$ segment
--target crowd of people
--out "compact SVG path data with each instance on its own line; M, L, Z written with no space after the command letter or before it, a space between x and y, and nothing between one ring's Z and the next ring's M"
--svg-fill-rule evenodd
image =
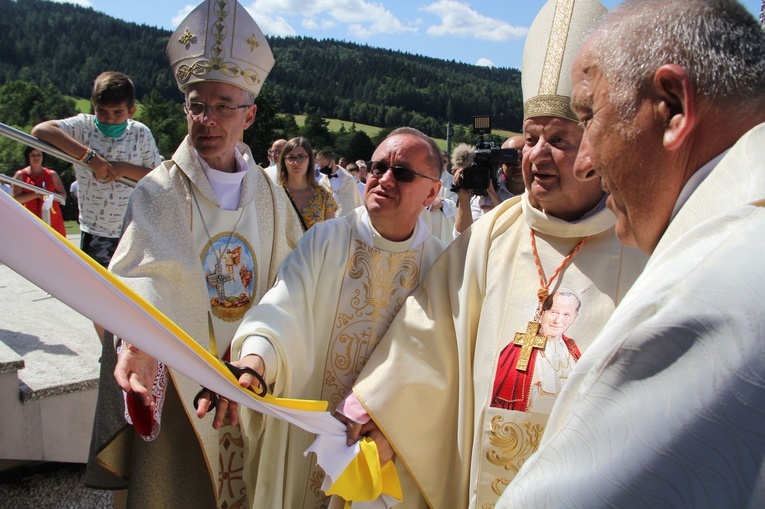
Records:
M501 145L513 154L483 190L466 184L477 153L475 146L461 145L448 155L421 131L404 126L392 131L365 160L350 162L302 137L273 140L262 168L239 137L256 121L255 99L274 63L268 42L243 5L204 0L179 25L167 44L167 55L184 101L188 133L174 154L162 162L149 129L131 119L135 110L133 84L124 74L109 71L95 78L92 100L94 114L41 123L31 133L76 158L82 249L176 323L207 351L237 368L239 385L287 398L323 400L346 429L348 446L367 436L376 444L381 465L392 461L401 484L401 500L379 497L363 507L607 507L758 507L765 498L765 429L759 420L765 400L765 322L759 309L765 211L765 29L735 0L626 0L609 12L596 0L547 0L528 31L522 66L523 132ZM287 423L230 402L136 348L130 339L104 331L98 400L86 483L115 491L116 507L285 508L343 507L346 501L326 495L323 470L306 450L315 436ZM17 179L65 195L59 176L43 167L41 151L31 149ZM17 187L13 196L40 215L44 195ZM116 181L124 177L138 182L135 188ZM50 215L62 219L57 202Z

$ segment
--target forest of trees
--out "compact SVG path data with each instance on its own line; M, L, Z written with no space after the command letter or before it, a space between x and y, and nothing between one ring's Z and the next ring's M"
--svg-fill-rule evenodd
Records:
M155 89L166 99L181 99L168 65L164 50L170 35L168 31L118 20L90 9L69 4L38 0L0 0L0 81L1 85L10 80L22 80L44 85L53 84L62 94L79 97L89 97L93 78L104 70L117 70L131 76L135 83L139 99Z
M492 115L494 128L519 131L522 119L522 98L519 70L481 67L331 40L318 40L301 37L268 37L277 62L264 87L274 92L282 113L302 114L315 113L327 117L384 127L410 125L438 138L445 138L446 123L470 124L474 115ZM12 80L22 80L44 85L52 84L64 95L88 97L93 78L103 70L119 70L134 78L139 101L151 92L166 100L181 101L165 56L165 48L171 34L168 30L125 22L83 7L40 0L0 0L0 65L0 85Z
M519 70L480 67L330 40L317 40L300 37L280 38L270 38L277 63L268 79L282 102L283 112L302 113L318 109L326 116L366 124L388 127L410 125L438 138L446 138L446 123L471 124L473 115L491 115L494 128L519 131L522 123L522 96Z
M257 120L244 136L258 161L266 160L266 150L273 139L305 135L317 149L330 148L351 160L369 157L374 146L393 128L407 124L437 138L446 138L446 122L457 124L452 141L473 141L468 128L474 115L492 115L493 128L520 131L522 119L522 98L519 70L481 67L332 40L318 40L302 37L268 37L277 62L257 99ZM52 118L64 118L77 112L74 101L68 97L89 98L93 80L103 70L118 70L132 77L141 106L137 118L151 128L163 156L170 157L186 132L182 101L164 52L172 32L154 27L128 23L84 7L41 0L0 0L0 122L28 132L35 123ZM0 141L0 160L3 172L10 175L23 165L22 146L3 137ZM327 117L381 127L377 136L370 136L353 126L333 133L327 128ZM67 186L73 178L72 167L49 156L44 163L58 171ZM307 115L303 126L296 125L294 114Z

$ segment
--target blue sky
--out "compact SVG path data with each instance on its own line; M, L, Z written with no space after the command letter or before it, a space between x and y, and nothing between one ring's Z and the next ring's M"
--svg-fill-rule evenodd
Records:
M255 18L265 35L300 35L319 39L332 38L433 57L479 65L520 68L526 33L534 17L546 0L254 0L239 0ZM124 20L173 30L198 2L186 0L55 0L82 5ZM759 15L762 0L742 0L743 4L755 15ZM607 7L613 7L621 0L600 0Z

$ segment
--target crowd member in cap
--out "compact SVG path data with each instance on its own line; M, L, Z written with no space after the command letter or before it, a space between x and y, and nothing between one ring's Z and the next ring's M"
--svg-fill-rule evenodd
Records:
M573 65L573 106L584 125L584 135L575 173L582 181L597 180L611 193L607 206L616 213L619 239L651 255L645 270L576 367L554 409L542 445L506 491L501 507L691 507L696 508L761 507L765 498L765 434L761 417L765 402L765 319L762 314L765 240L765 33L744 7L734 0L629 0L614 10L584 44Z
M274 61L268 44L245 8L236 2L207 0L194 9L181 23L168 42L167 53L184 100L189 133L170 160L163 163L137 185L126 216L124 233L109 268L217 358L228 359L230 342L245 313L272 285L279 265L302 235L299 221L284 192L256 166L249 148L237 140L256 118L254 99ZM129 507L182 507L186 508L243 507L247 502L247 487L243 480L243 454L258 437L242 437L234 411L226 417L227 401L221 398L214 413L207 415L209 397L196 409L191 406L200 386L131 346L130 337L118 338L116 368L113 352L104 351L91 465L86 482L100 487L128 489L116 496ZM132 426L125 426L123 391L127 400Z
M365 190L365 205L345 216L317 224L309 230L280 268L275 286L249 311L238 331L232 347L232 355L246 360L274 386L274 394L286 397L328 401L332 411L343 399L406 297L419 283L444 246L419 218L420 211L434 200L439 190L440 155L437 144L416 129L406 127L395 130L382 142L373 155ZM284 422L263 416L253 417L249 412L241 416L253 419L245 429L246 433L262 434L262 446L258 455L252 455L250 485L255 487L254 507L314 508L326 505L322 490L323 473L312 458L303 456L315 437Z
M319 182L322 186L332 193L339 207L336 213L336 217L341 217L348 214L358 207L363 205L362 199L356 185L356 180L343 168L338 165L335 161L335 156L333 152L329 150L321 150L316 157L316 161L319 166L321 175Z
M523 169L527 192L505 201L457 238L436 261L422 285L409 297L362 372L346 407L356 398L368 414L345 411L351 442L367 418L361 433L380 429L421 490L425 502L432 507L486 507L494 504L521 464L534 452L545 429L551 406L581 352L589 346L644 265L645 257L640 251L622 247L614 234L615 216L605 208L605 197L598 181L579 182L572 173L583 131L570 108L570 66L573 55L589 30L606 9L596 0L571 2L550 0L543 7L529 30L523 61L524 123ZM567 342L554 327L542 328L543 312L552 305L555 293L564 290L577 303L576 318L566 330ZM404 493L404 506L418 504L417 490ZM380 451L389 451L387 443L380 442ZM492 404L495 391L503 401Z

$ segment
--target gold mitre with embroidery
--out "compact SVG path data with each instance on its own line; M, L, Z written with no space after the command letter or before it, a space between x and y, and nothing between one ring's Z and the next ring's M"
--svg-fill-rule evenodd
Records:
M274 64L274 59L269 45L259 27L244 7L234 0L205 0L186 16L172 35L166 49L178 86L181 91L193 83L204 81L213 81L229 83L257 96L264 81Z
M571 88L571 71L574 57L588 34L608 10L597 0L549 0L542 8L531 25L525 43L522 67L522 86L524 101L524 121L529 118L544 116L552 116L578 121L570 106Z

